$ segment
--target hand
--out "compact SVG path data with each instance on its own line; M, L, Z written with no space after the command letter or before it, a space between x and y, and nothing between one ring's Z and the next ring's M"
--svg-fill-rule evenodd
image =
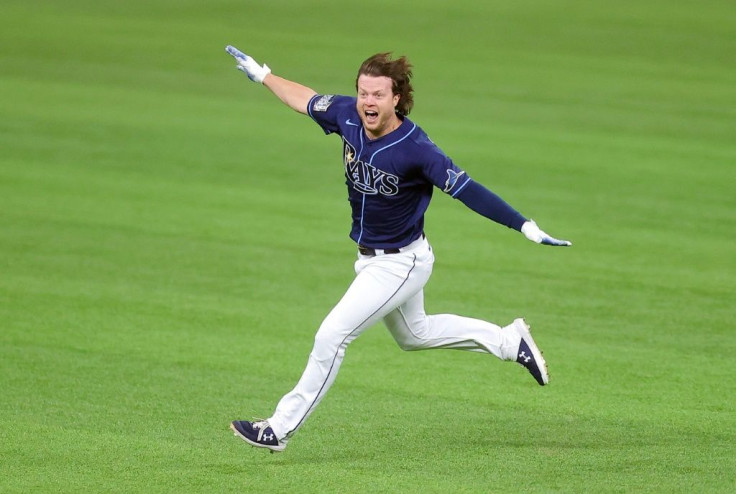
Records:
M552 237L540 229L534 221L535 220L529 220L524 223L521 228L521 232L530 240L537 243L554 246L571 246L572 242L565 240L560 240Z
M251 81L259 83L263 83L264 78L272 71L266 64L260 65L252 58L232 46L228 45L225 50L234 57L238 64L236 68L246 74Z

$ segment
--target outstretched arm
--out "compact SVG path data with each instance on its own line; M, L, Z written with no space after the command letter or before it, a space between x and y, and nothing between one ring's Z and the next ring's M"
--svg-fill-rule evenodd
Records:
M477 182L469 181L468 185L463 188L456 197L472 210L496 222L519 231L524 234L526 238L537 243L554 246L571 246L572 242L565 240L560 240L550 236L539 228L533 220L528 220L498 196Z
M312 89L297 83L272 74L270 69L266 64L260 65L251 57L241 52L236 48L228 45L225 50L237 60L237 69L245 73L250 80L264 85L285 104L294 110L303 114L307 114L308 104L311 98L317 93Z
M309 101L317 93L312 89L297 83L269 73L264 79L263 84L277 96L281 101L294 110L303 114L307 114Z

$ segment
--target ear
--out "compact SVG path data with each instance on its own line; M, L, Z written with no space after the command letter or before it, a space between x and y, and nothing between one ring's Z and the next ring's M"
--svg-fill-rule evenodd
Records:
M393 105L395 109L400 99L400 95L398 94L394 94L393 97Z

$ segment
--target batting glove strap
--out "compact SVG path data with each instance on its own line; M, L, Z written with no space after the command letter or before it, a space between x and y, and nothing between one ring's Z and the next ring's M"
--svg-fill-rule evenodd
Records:
M262 83L266 76L271 73L271 69L266 64L260 65L251 57L243 53L233 46L228 45L225 50L236 59L237 64L236 68L246 74L251 81L263 84Z

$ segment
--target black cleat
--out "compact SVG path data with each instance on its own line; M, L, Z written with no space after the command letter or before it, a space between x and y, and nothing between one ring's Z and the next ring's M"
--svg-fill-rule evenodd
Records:
M264 420L255 422L245 421L236 421L231 422L230 428L234 431L235 436L239 437L251 445L255 447L267 448L273 452L279 452L284 450L286 446L286 442L278 439L268 422Z
M535 343L531 335L529 325L521 318L515 320L513 324L514 328L520 336L521 340L517 354L516 361L527 369L541 386L548 384L549 380L549 376L546 363L541 352Z

